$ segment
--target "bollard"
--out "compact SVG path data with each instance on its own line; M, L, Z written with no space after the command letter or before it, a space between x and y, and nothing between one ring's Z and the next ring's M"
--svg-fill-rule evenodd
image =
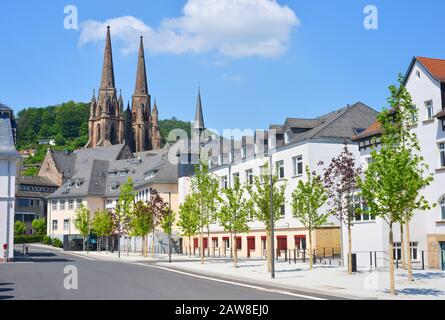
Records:
M425 270L424 257L424 250L422 250L422 270Z
M370 252L370 270L372 270L372 252Z
M288 254L287 255L287 250L285 250L285 262L287 262Z
M315 265L316 263L316 249L314 249L313 252L313 259L312 260Z
M398 269L399 265L399 260L397 257L396 262L396 269Z
M376 270L377 268L377 253L375 250L374 255L374 266Z
M294 249L294 264L296 264L296 249Z
M324 247L323 250L323 258L326 259L326 251Z
M306 254L304 249L302 255L303 260L304 264L306 261Z

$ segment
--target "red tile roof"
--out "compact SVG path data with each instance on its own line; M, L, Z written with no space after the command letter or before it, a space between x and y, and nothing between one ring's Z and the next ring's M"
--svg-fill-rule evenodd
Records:
M369 127L364 131L361 133L353 137L353 141L356 141L365 138L374 136L382 133L382 129L381 124L377 121L376 121Z
M430 72L432 76L436 78L437 80L445 82L445 60L441 59L428 58L424 57L416 57L417 60Z

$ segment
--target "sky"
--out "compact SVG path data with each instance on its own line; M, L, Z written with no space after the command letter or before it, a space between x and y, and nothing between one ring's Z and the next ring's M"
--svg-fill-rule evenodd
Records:
M389 85L395 83L399 73L405 73L413 56L424 56L445 59L445 44L442 40L442 22L445 3L441 0L408 1L398 0L314 0L186 0L152 1L142 0L110 1L65 0L32 2L3 0L0 5L0 102L12 106L17 113L21 108L54 105L71 100L89 102L94 89L99 89L106 25L111 25L116 85L122 92L125 101L130 100L135 85L138 40L140 35L144 36L150 95L156 98L161 119L174 117L191 122L194 118L197 89L201 87L206 127L219 130L227 128L268 128L271 123L284 123L286 117L313 118L350 104L360 101L377 110L385 106ZM370 12L364 13L367 5L373 5L379 20L370 20ZM370 24L378 29L365 28L364 20ZM72 16L73 5L77 12L77 20Z

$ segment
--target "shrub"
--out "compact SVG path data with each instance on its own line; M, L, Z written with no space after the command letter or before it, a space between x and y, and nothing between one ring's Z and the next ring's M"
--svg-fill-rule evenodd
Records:
M53 240L48 236L44 236L42 239L42 243L46 245L51 245L53 244Z
M41 243L43 240L43 236L39 235L35 235L27 236L19 235L21 236L15 236L14 238L14 242L15 244L32 243Z
M53 241L53 246L59 248L63 248L63 244L61 240L58 238L54 238Z

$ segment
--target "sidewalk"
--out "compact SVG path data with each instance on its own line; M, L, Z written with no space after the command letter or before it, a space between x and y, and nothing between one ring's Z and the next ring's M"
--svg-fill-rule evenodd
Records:
M210 275L226 277L233 279L278 286L285 288L311 291L315 293L324 293L330 295L360 299L445 299L445 272L436 270L414 271L414 281L410 283L407 279L407 273L397 269L396 276L396 288L398 292L398 296L391 296L388 289L389 285L389 276L387 271L374 271L364 270L349 276L346 269L342 267L315 265L314 270L310 271L306 263L288 264L288 262L276 262L276 278L272 280L267 270L265 261L242 261L238 263L238 268L234 268L233 262L211 260L202 265L199 261L177 262L173 264L159 263L157 264Z

